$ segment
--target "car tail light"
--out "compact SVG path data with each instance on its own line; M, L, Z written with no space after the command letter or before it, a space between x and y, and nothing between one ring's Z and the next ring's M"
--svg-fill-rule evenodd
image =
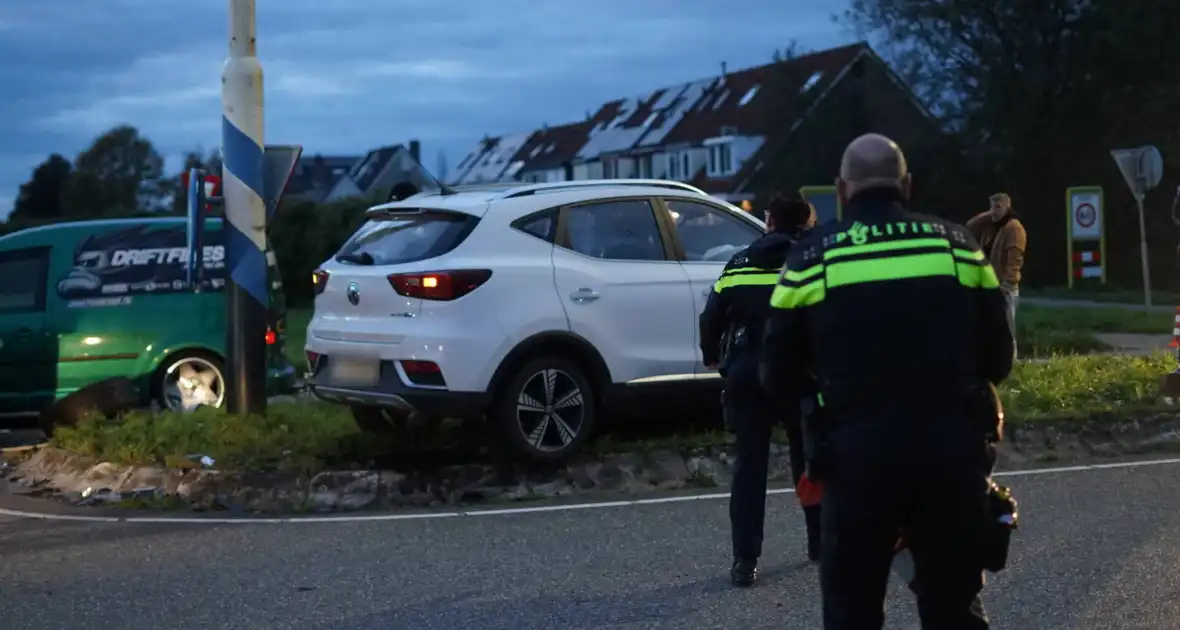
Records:
M313 351L307 350L305 351L309 369L314 371L317 365L320 354Z
M274 329L268 327L265 334L265 341L266 345L274 345L277 341L277 334Z
M440 367L435 363L430 361L414 360L402 360L400 363L410 384L422 386L434 386L439 387L447 385L442 375Z
M487 281L493 273L489 270L455 270L434 272L395 274L388 276L389 283L399 295L418 299L448 301L456 299L473 291Z
M318 295L322 293L325 288L330 275L329 272L322 270L315 270L312 275L313 295Z

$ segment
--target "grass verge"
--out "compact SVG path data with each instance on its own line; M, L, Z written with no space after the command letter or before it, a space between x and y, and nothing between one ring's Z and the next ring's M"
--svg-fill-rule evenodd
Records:
M110 462L183 468L200 467L199 456L213 457L217 469L259 472L277 471L307 473L329 467L362 466L393 449L408 453L444 449L478 451L485 437L448 425L429 435L414 434L398 435L383 443L358 433L347 408L321 403L271 404L267 416L239 418L212 409L189 414L135 412L115 421L90 421L73 428L61 428L53 439L54 445ZM1107 356L1067 356L1040 363L1022 363L1001 389L1008 419L1016 424L1066 418L1089 419L1106 414L1139 410L1154 405L1158 378L1176 367L1175 360L1166 354L1145 357ZM643 431L631 429L602 436L586 449L591 453L686 449L726 445L733 437L715 427L702 425L687 428L662 418ZM435 454L425 458L441 464Z
M1101 333L1170 334L1174 323L1174 313L1162 312L1150 312L1113 308L1060 308L1033 306L1021 306L1017 316L1018 330L1026 333L1039 334L1050 331L1061 331Z
M1014 421L1034 421L1038 419L1074 415L1081 416L1130 409L1140 409L1154 404L1157 398L1159 377L1177 368L1176 359L1165 352L1148 356L1065 356L1038 363L1021 363L1001 388L1006 415Z

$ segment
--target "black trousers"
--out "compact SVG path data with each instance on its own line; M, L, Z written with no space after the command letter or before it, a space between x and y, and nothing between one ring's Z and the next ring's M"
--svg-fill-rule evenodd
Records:
M823 499L821 581L825 630L879 630L884 624L884 602L898 531L906 529L920 587L915 590L923 630L985 630L989 627L979 594L983 586L982 564L977 554L987 514L985 493L988 464L979 434L964 418L926 417L920 414L884 413L880 417L840 419L841 424L831 432L832 462Z
M736 439L736 453L729 504L734 558L754 560L761 556L764 533L765 511L767 492L769 454L772 430L776 424L783 423L788 434L790 462L793 477L796 485L805 470L800 414L779 409L773 400L759 389L756 382L735 379L732 374L726 393L726 412ZM818 506L805 510L809 536L818 536L820 523Z

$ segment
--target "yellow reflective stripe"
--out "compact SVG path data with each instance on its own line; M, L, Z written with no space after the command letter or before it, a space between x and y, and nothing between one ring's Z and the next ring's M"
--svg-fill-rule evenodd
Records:
M825 295L824 279L820 278L801 286L789 286L781 284L775 287L770 299L771 308L788 309L799 308L816 304L823 300Z
M779 277L779 272L767 272L763 271L763 273L752 273L737 275L724 275L715 282L714 291L719 293L724 289L737 286L762 285L765 286L777 284Z
M981 262L986 260L985 256L982 251L976 250L967 250L959 248L954 248L953 253L956 258L968 261L976 261Z
M753 267L747 267L745 268L736 268L724 270L721 275L723 276L747 273L759 273L771 271L775 271L777 273L778 269L769 269Z
M841 257L862 254L882 253L901 250L934 247L948 247L949 242L941 238L922 238L891 241L858 245L853 245L825 251L823 260L828 261Z
M820 264L798 271L785 269L783 273L783 280L789 283L797 284L801 284L823 273L824 269L824 265Z
M827 283L829 287L875 282L939 276L956 277L956 268L953 257L948 253L937 253L915 254L829 264L827 272Z
M964 286L971 288L993 289L999 287L998 279L993 268L989 265L980 265L968 263L957 262L956 266L960 283Z

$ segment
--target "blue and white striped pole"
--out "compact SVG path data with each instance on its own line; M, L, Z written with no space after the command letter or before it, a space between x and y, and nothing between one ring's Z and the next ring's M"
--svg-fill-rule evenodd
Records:
M225 212L225 248L228 273L227 293L227 405L230 413L265 413L267 368L265 339L269 310L266 255L266 214L264 200L264 149L263 80L261 64L256 54L256 29L255 0L229 0L229 54L222 73L223 95L222 145L223 163L222 187Z

